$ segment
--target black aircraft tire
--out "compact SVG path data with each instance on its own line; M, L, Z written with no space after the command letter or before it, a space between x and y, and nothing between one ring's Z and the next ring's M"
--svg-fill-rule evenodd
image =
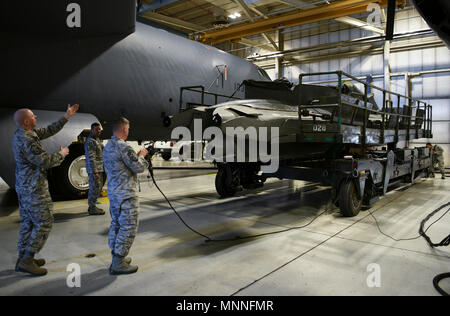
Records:
M58 192L66 198L71 199L77 199L86 198L89 190L89 180L82 169L85 168L84 146L80 144L69 146L70 151L68 156L64 160L62 164L58 167L53 169L53 180L58 188ZM69 174L76 175L76 180L73 175L71 180ZM75 182L82 183L79 185L74 185Z
M171 158L171 152L162 152L161 156L165 161L169 161Z
M224 168L220 168L216 176L215 181L215 185L217 193L223 198L234 196L235 192L236 194L236 189L231 188L226 185L226 181L227 175L226 171Z
M362 200L358 198L358 194L355 185L353 181L348 181L343 183L342 184L339 193L339 205L341 213L344 217L353 217L358 215L361 209L362 205Z

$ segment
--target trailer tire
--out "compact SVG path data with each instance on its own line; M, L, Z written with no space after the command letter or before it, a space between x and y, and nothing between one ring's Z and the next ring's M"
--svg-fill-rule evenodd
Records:
M347 181L342 183L339 193L339 205L341 213L344 217L353 217L358 215L361 209L362 205L362 199L359 198L357 190L353 181Z
M172 160L171 159L172 153L170 152L162 152L161 157L166 161Z
M237 191L237 190L227 185L227 173L225 168L219 168L218 172L215 179L215 185L217 193L223 198L234 196Z

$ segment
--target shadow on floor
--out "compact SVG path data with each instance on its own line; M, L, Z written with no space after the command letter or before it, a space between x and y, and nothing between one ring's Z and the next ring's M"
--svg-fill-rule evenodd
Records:
M35 284L21 287L21 289L7 295L34 295L73 296L89 295L103 289L113 283L118 277L109 275L108 269L101 269L90 273L81 275L81 288L69 288L67 285L67 281L66 277L54 280L47 280L48 276L40 277L34 277L27 274L15 272L14 270L6 270L0 272L0 288L4 287L25 279L35 279L40 281Z
M55 223L58 223L67 222L73 219L89 217L90 215L86 212L88 211L85 211L81 213L55 213L54 215L54 219Z
M311 185L307 188L293 188L288 180L287 182L269 185L270 191L263 194L256 192L247 193L245 199L222 199L217 202L217 196L213 198L216 203L199 207L195 205L183 205L183 199L177 196L178 203L171 201L175 208L180 207L184 208L180 215L193 228L203 234L217 240L232 240L224 242L205 242L206 238L197 235L185 228L179 233L171 233L175 229L179 230L182 224L175 214L171 213L146 219L140 221L138 234L148 232L156 232L164 236L170 235L170 238L177 238L180 242L174 242L158 255L163 258L175 258L209 255L251 242L260 237L240 239L234 239L238 236L244 237L268 233L306 224L323 211L328 209L334 216L341 216L338 210L331 206L331 190L321 188ZM140 204L153 206L155 202L160 206L160 201L146 201ZM245 221L243 225L241 220L238 224L238 219ZM195 222L201 219L201 224Z
M0 272L0 289L1 289L9 285L17 282L23 279L25 275L23 275L17 272L16 273L14 269L8 269L10 270L5 270ZM1 292L0 291L0 295L5 295L5 293Z
M199 207L194 204L186 205L181 197L177 196L173 204L175 208L179 207L184 209L180 214L187 223L196 230L214 239L232 239L237 236L242 237L262 234L279 231L287 228L298 227L307 224L323 212L336 218L342 217L340 210L331 204L331 188L322 187L315 184L299 187L293 181L283 181L268 184L263 190L247 191L244 199L222 199L212 198L217 202ZM172 212L163 216L149 218L140 221L139 233L152 232L157 232L163 236L170 235L170 238L177 238L180 242L174 242L158 254L162 258L175 258L209 255L253 241L264 236L252 238L233 240L225 242L205 242L205 238L197 235L185 228L182 233L170 233L183 225ZM390 190L406 190L410 187L396 186ZM244 225L235 221L239 219L245 220ZM414 202L419 205L423 203L419 198ZM153 201L147 201L146 204L151 206ZM158 207L162 201L157 200ZM264 194L258 194L265 190ZM166 205L166 209L171 209Z
M88 217L90 216L87 212L77 213L54 213L53 211L54 223L62 223L67 222L71 220L76 219ZM13 222L13 223L18 224L20 224L20 218L14 221Z
M215 192L193 193L183 192L176 195L166 194L172 204L179 202L183 203L187 200L192 200L192 203L206 202L207 200L216 201L216 200L225 202L231 200L228 198L222 198ZM246 190L236 193L234 197L246 197L247 200L252 197L256 200L262 198L259 193L270 190L280 190L280 182L273 182L271 183L265 184L263 188L252 190ZM153 208L158 205L158 210L167 210L169 206L167 202L159 192L160 197L156 199L140 199L140 206L150 206ZM297 199L301 194L317 187L317 184L309 184L305 186L291 191L290 198ZM152 189L157 193L157 188L153 185ZM290 181L284 181L285 186Z

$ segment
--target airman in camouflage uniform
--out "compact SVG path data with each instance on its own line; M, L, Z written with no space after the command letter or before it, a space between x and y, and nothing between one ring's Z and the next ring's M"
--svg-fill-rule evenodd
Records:
M137 155L130 145L125 142L128 136L129 128L129 123L127 119L122 118L112 126L114 135L105 147L103 152L104 162L104 166L108 179L108 195L110 202L110 211L112 220L109 235L109 244L113 257L110 269L110 274L126 274L135 273L139 267L130 265L131 259L126 257L132 245L137 232L139 203L137 195L137 174L145 171L149 164L144 157L149 153L143 148Z
M33 258L43 247L53 226L53 204L49 192L47 177L47 170L60 165L69 152L68 148L60 148L60 152L53 154L47 154L39 141L52 136L61 130L68 120L78 109L79 105L69 106L65 116L46 128L36 129L36 117L30 109L19 109L14 115L14 120L19 128L15 133L13 139L13 148L16 164L16 183L15 187L18 195L20 215L21 220L18 247L19 256L16 266L16 271L28 272L34 275L45 275L48 271L42 267L46 260Z
M104 171L102 151L104 147L99 137L103 130L99 123L95 123L91 125L91 132L84 145L86 161L86 169L89 176L89 188L88 201L89 207L87 212L91 215L105 215L104 211L96 206L97 200L100 194L104 184Z
M438 145L433 146L431 143L428 143L427 146L432 152L433 156L432 161L432 165L430 168L430 173L431 177L435 178L434 171L436 164L437 164L443 179L445 179L445 164L443 155L444 151L443 148Z

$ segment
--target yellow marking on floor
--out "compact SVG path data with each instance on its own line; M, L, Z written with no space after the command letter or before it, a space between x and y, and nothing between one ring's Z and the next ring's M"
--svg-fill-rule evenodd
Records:
M109 199L106 197L101 197L103 198L99 198L97 201L97 205L98 203L102 204L105 204L110 203Z
M106 204L110 203L109 199L107 197L103 197L98 199L96 204ZM88 205L88 201L86 200L83 200L85 201L81 203L84 205ZM64 202L57 202L60 203L66 203Z

